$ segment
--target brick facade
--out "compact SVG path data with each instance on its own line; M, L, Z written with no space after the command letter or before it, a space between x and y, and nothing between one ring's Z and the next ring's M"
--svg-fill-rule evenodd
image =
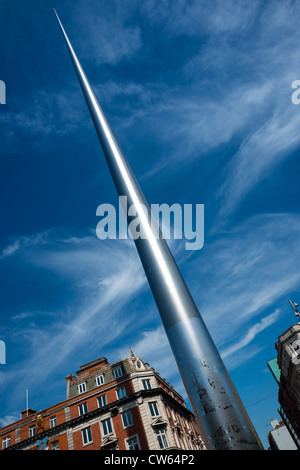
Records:
M138 357L132 353L130 358L110 365L104 357L79 367L76 375L67 375L67 399L40 412L30 409L21 412L22 419L5 427L0 429L0 437L1 449L18 449L29 450L45 448L52 450L99 450L104 449L133 450L138 449L153 450L165 448L199 450L204 448L197 424L192 413L186 406L183 399L170 384Z

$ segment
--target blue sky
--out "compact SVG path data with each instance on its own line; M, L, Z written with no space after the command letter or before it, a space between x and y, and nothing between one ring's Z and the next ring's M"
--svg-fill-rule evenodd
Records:
M292 103L292 82L300 78L300 3L291 1L212 1L62 0L58 1L12 0L0 4L0 79L6 82L6 104L0 107L1 141L1 235L0 242L1 308L0 337L7 347L7 364L0 366L0 426L17 419L25 406L25 389L29 388L29 405L37 411L66 398L65 376L78 370L80 365L103 355L112 361L130 355L130 346L186 396L132 240L99 240L96 235L96 208L103 203L117 204L117 196L53 11L55 7L149 203L205 204L205 240L203 250L186 252L183 239L170 241L171 249L264 445L270 420L278 417L277 386L267 367L267 361L276 356L275 343L279 335L296 321L287 299L299 302L300 168L300 107Z

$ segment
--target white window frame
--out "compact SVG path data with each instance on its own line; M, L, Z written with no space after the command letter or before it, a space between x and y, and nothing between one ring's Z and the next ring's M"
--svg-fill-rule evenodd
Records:
M107 401L106 394L104 394L97 397L98 407L99 408L101 408L107 404Z
M100 375L99 375L95 377L96 385L99 386L103 385L105 383L104 379L104 375L102 374Z
M130 427L134 425L132 415L130 410L127 410L121 413L121 414L123 425L123 429L129 428Z
M84 446L87 445L88 445L93 442L91 426L89 426L81 430L82 436L82 441Z
M103 436L107 436L113 433L113 430L112 419L109 417L101 421L101 425L102 433ZM109 421L111 430L110 431L108 430L107 421L108 423ZM105 428L104 427L104 422L105 424ZM108 432L106 432L107 430ZM106 431L105 429L106 428Z
M159 408L157 402L158 401L150 401L152 402L148 402L148 404L151 416L152 417L154 418L160 416L160 413Z
M11 441L10 435L7 436L2 439L2 449L6 449L6 448L10 447L10 439Z
M141 450L141 448L139 440L137 433L136 435L131 436L125 439L125 443L127 451L128 450ZM138 449L130 449L129 441L135 439L138 446Z
M165 429L163 428L160 428L156 429L156 435L159 445L160 449L165 449L169 447L169 446ZM162 446L161 447L161 442L164 445Z
M88 407L87 402L83 402L78 405L78 410L79 416L81 416L87 413L88 413Z
M148 390L152 389L152 387L151 380L149 379L142 379L142 383L143 387L144 390Z
M53 427L57 426L57 416L55 415L51 417L50 418L50 428L55 428Z
M118 400L119 400L126 397L127 396L125 387L123 386L116 389L116 395ZM119 393L120 391L120 395L119 397Z
M29 427L29 437L32 437L36 435L36 429L35 425L33 425Z
M119 378L123 376L123 371L122 366L120 366L114 369L113 370L113 374L115 379Z
M80 382L82 383L78 384L78 390L79 394L85 393L87 390L86 382Z

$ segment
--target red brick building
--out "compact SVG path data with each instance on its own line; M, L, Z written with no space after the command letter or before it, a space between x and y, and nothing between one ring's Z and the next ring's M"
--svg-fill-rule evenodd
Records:
M277 363L279 370L279 378L278 382L279 386L278 399L281 408L278 410L298 449L300 449L300 322L293 325L280 335L275 346L278 352Z
M76 374L67 376L67 399L39 412L29 409L22 412L20 420L0 429L0 439L1 449L20 450L46 449L51 450L140 450L180 449L193 450L205 449L192 412L187 408L181 395L150 366L132 353L130 358L111 364L103 357L82 366Z

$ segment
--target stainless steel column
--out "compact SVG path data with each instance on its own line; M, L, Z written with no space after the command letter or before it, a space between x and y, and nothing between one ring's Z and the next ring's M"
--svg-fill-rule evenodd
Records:
M208 449L228 449L243 450L250 449L257 450L262 448L253 426L232 383L227 371L170 251L157 226L153 229L150 209L130 167L115 137L77 57L55 10L54 9L85 98L110 171L119 196L127 196L128 206L134 205L145 238L134 239L136 246L163 323L166 333L191 404L202 431L202 435ZM128 224L133 219L128 217Z

